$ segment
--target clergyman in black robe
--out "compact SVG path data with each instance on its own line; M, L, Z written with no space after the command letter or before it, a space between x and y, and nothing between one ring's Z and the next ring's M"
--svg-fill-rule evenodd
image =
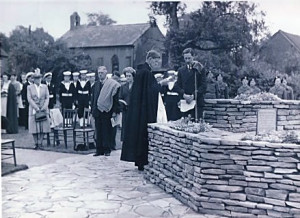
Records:
M125 133L122 147L121 160L135 163L139 170L144 170L144 165L148 165L148 137L147 124L157 122L158 98L161 85L166 85L168 81L162 80L159 84L154 76L154 71L160 68L161 64L161 59L160 54L156 51L152 50L148 52L146 59L146 63L142 64L137 67L137 71L132 88L130 100L130 104L128 108L128 115L125 124Z

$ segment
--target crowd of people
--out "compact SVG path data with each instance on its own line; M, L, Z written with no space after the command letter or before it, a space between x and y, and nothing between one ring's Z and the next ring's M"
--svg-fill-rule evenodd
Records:
M83 127L85 117L84 109L89 108L94 119L96 150L95 156L105 155L109 157L111 150L115 150L115 142L117 127L112 125L112 121L122 112L122 128L121 133L122 149L121 160L135 162L139 170L143 170L144 166L148 163L148 140L147 123L166 122L170 120L176 120L188 116L197 121L202 119L203 113L204 99L229 99L229 87L223 80L223 75L220 73L216 75L209 71L199 62L194 60L195 55L193 49L187 48L182 52L185 64L176 71L167 71L164 75L159 71L161 64L161 56L156 50L148 51L145 63L137 66L136 70L131 67L124 68L122 72L114 71L111 75L105 66L98 66L97 73L84 70L77 72L63 71L63 79L58 86L52 82L52 72L47 72L43 76L38 68L33 72L22 73L18 82L15 74L1 76L1 107L2 129L6 129L7 133L18 133L18 125L23 126L33 135L36 149L41 146L44 134L50 132L50 125L49 110L54 108L67 109L77 109L79 126ZM274 85L269 91L283 99L293 99L293 89L287 85L286 79L275 78ZM241 87L237 90L237 94L256 94L262 91L257 86L254 78L243 77ZM47 114L46 119L42 114Z
M219 73L214 78L214 75L209 71L207 75L207 88L205 96L206 99L228 99L229 97L229 87L223 80L223 75ZM278 96L279 98L287 100L294 100L294 96L293 89L292 87L287 85L287 81L286 78L275 77L274 80L274 86L272 86L269 90L269 92L273 94ZM245 94L246 95L254 95L259 93L263 91L257 86L257 84L255 78L250 78L250 80L247 76L242 78L241 79L241 85L238 89L237 91L237 95Z

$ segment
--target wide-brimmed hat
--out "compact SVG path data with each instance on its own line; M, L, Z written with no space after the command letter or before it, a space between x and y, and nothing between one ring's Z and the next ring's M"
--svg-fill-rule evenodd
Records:
M39 73L35 73L31 76L36 79L38 78L41 78L43 76Z
M40 70L41 69L37 68L34 70L34 74L31 76L34 78L41 78L42 76L41 72L40 74Z

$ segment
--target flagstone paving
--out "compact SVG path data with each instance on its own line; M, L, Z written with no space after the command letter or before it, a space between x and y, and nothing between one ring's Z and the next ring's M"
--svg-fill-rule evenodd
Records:
M2 178L2 217L32 218L39 217L59 218L63 217L72 218L82 218L86 217L93 218L125 218L158 217L178 217L183 218L206 217L213 217L213 216L198 214L191 209L185 206L171 195L147 181L143 177L143 172L139 172L132 163L123 162L119 160L120 155L120 151L114 151L110 157L103 156L97 157L90 155L78 155L57 160L53 163L39 166L35 166L26 170L9 175Z

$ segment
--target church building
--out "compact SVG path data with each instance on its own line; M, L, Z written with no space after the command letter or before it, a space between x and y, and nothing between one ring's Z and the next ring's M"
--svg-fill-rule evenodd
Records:
M158 51L162 54L162 67L167 66L168 60L164 45L165 38L154 21L147 23L116 25L106 25L96 26L80 25L80 17L76 11L70 17L70 30L59 39L65 42L70 49L80 49L91 58L92 64L92 69L96 70L98 66L102 65L106 66L109 72L120 71L126 67L130 66L135 68L139 64L145 61L147 51L154 49Z

